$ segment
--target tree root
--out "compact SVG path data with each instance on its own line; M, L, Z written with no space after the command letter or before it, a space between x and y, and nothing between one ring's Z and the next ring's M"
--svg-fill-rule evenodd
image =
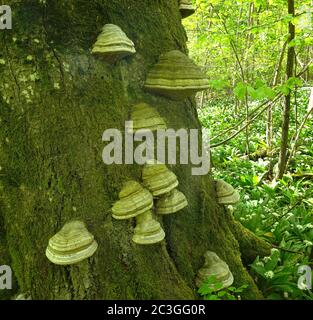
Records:
M261 256L261 257L270 255L271 245L266 242L255 235L250 231L242 226L239 222L233 220L233 233L237 240L238 241L243 262L246 266L250 264L255 260L257 256Z

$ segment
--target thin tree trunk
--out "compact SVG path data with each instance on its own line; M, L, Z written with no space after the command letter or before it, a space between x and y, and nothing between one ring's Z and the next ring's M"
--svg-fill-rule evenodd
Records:
M271 154L273 147L273 106L272 103L268 109L267 116L266 136L267 146L269 154ZM281 50L281 51L277 65L275 69L274 75L273 77L272 86L274 87L278 84L278 80L282 66L284 56L286 48L288 41L285 41Z
M291 92L285 97L285 104L282 122L282 126L281 143L277 178L281 179L285 173L288 155L287 156L289 141L289 129L290 123L291 101ZM295 53L294 46L288 47L287 61L286 74L288 79L294 75L294 63ZM289 44L295 37L295 27L291 20L288 27L289 31ZM294 16L295 14L294 0L288 0L288 13Z
M311 88L309 102L306 115L305 115L303 120L296 132L295 136L293 140L293 146L289 156L288 159L286 167L288 168L288 166L295 154L297 149L297 145L302 131L306 123L313 111L313 88Z

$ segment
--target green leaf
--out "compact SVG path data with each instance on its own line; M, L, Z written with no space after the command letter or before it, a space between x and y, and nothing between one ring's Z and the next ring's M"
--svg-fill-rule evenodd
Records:
M286 96L290 93L290 90L288 86L284 85L280 86L277 88L277 89Z
M209 80L209 86L210 84L211 88L218 90L222 90L228 87L229 85L228 81L220 79Z
M247 88L246 84L242 83L244 82L239 82L234 89L234 93L236 97L240 100L244 100L245 98L245 96L247 92Z

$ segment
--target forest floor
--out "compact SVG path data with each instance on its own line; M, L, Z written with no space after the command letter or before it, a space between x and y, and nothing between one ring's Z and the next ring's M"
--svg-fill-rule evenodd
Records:
M297 151L288 168L287 172L281 180L276 180L275 175L279 150L280 137L279 132L275 132L274 146L272 154L268 155L265 139L265 119L254 123L249 129L249 141L250 155L246 154L245 146L246 138L244 132L225 144L212 149L213 174L215 178L221 178L230 183L241 192L241 202L233 210L234 217L250 230L273 246L271 257L257 258L251 266L251 271L255 278L266 299L313 299L313 294L311 290L304 290L298 286L300 266L312 266L313 226L313 144L312 134L313 119L309 118L302 132L301 138L298 143ZM226 99L222 98L209 101L198 111L203 127L209 130L210 137L214 137L226 129L235 125L245 115L239 113L234 115L234 102ZM306 112L310 90L298 90L296 99L297 103L297 119L293 115L291 135L293 135ZM279 127L282 111L279 105L274 112L274 120ZM229 137L227 136L220 136L221 140ZM219 116L223 109L223 117Z

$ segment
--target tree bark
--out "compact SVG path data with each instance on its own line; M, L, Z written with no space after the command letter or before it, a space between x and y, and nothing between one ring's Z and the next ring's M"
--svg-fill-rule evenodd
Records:
M155 106L171 128L200 128L194 98L179 102L148 94L142 89L148 68L156 63L161 53L174 49L186 52L186 38L176 0L118 0L88 1L82 0L48 1L44 4L34 0L20 2L8 1L13 13L13 30L0 33L0 53L6 64L0 66L1 77L0 90L0 166L0 193L1 237L6 253L1 256L1 263L11 264L18 283L18 291L30 293L33 299L193 299L198 297L194 283L195 275L203 263L203 255L207 249L214 251L228 263L235 279L235 286L248 284L248 289L243 293L242 298L258 299L262 296L243 264L240 256L249 253L249 262L255 256L268 254L270 248L252 234L245 233L245 242L241 241L243 227L239 226L234 230L234 220L217 202L211 176L192 176L190 165L178 165L169 167L178 175L180 190L187 196L189 207L179 213L159 219L166 233L166 241L158 245L140 246L132 243L133 222L112 220L110 210L125 180L130 179L139 180L142 168L138 165L104 165L101 156L104 145L101 140L103 131L109 128L124 130L124 121L129 120L130 106L143 101ZM44 253L49 239L70 219L83 219L99 244L97 252L89 259L72 266L57 266L49 262ZM118 24L135 43L137 54L111 66L93 57L89 51L105 23Z
M289 138L290 115L291 109L291 92L285 97L285 104L282 122L282 131L280 153L278 167L278 171L277 178L280 179L282 178L285 172L288 158L287 153L288 152ZM294 46L288 47L287 60L286 75L288 79L294 75L294 65L295 53ZM295 27L292 21L289 24L289 39L288 44L295 38ZM288 0L288 13L294 16L295 12L294 0Z

